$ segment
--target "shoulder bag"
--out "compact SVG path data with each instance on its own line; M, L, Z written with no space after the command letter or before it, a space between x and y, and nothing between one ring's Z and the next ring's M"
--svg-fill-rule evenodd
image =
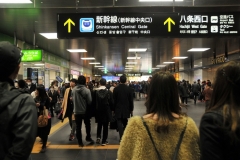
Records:
M175 150L172 160L176 160L177 158L179 149L184 135L187 125L187 117L186 120L186 124L183 130L180 135L180 138L179 139L176 147ZM156 152L159 160L163 160L161 157L160 153L159 153L153 140L152 136L146 123L143 118L142 116L141 118L143 123L145 128L146 128L148 134L150 138Z
M46 108L44 105L44 110L42 111L40 116L38 118L38 127L46 127L48 124L48 116L46 114Z

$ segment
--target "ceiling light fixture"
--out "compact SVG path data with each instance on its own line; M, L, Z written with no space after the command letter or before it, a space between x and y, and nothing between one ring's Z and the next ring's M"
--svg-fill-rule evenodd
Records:
M187 57L174 57L171 59L185 59L189 57Z
M151 68L154 69L161 69L159 68Z
M36 66L43 66L45 64L33 64Z
M124 67L136 67L133 65L127 65Z
M93 66L99 68L104 68L104 66Z
M137 64L137 62L126 62L126 64Z
M32 1L28 0L0 0L0 3L32 3Z
M84 49L67 49L67 51L72 52L88 52Z
M129 48L129 52L146 52L147 48Z
M155 67L165 67L167 65L158 65Z
M209 50L211 48L191 48L193 49L189 49L188 52L203 52Z
M141 57L127 57L127 59L136 59L134 60L138 59L141 59Z
M129 68L125 67L125 69L132 69L134 68Z
M162 62L165 64L172 64L176 62L174 62Z
M139 2L172 2L174 0L139 0ZM183 0L175 0L175 2L180 1L185 1Z
M95 58L93 57L89 57L85 58L80 58L83 60L95 60Z
M48 39L59 39L57 37L57 33L38 33Z
M100 62L95 62L93 63L88 63L91 64L100 64Z

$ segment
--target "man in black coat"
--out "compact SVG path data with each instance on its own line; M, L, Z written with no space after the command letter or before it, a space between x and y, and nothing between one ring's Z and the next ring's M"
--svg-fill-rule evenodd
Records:
M56 103L58 102L58 98L60 97L59 93L54 89L54 86L51 86L49 92L48 91L48 96L51 97L50 109L51 113L51 117L54 117L53 108L56 108Z
M32 83L32 79L30 78L28 78L26 79L27 87L29 90L29 92L30 94L36 90L36 84L34 84Z
M113 92L114 106L114 112L115 116L117 119L119 133L120 137L120 142L122 137L122 136L127 124L128 120L129 117L133 115L134 104L133 103L133 95L131 89L126 84L125 86L126 81L126 77L125 76L121 76L120 79L120 84L115 88Z

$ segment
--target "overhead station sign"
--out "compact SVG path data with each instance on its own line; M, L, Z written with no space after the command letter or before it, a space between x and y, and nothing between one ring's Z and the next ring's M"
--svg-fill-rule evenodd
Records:
M23 53L23 55L21 59L22 62L35 62L42 61L42 50L21 50Z
M57 30L58 38L67 38L90 37L160 37L198 37L221 36L240 36L240 17L238 13L138 13L140 14L134 13L117 14L105 13L96 13L92 14L78 13L74 13L70 14L58 14L57 26Z

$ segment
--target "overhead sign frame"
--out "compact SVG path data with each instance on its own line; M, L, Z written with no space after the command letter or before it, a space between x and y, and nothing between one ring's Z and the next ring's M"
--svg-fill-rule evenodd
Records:
M240 13L236 12L224 13L215 13L204 12L200 13L68 13L58 14L57 25L57 34L59 39L85 37L83 38L90 37L174 37L193 38L197 37L236 36L240 36Z

